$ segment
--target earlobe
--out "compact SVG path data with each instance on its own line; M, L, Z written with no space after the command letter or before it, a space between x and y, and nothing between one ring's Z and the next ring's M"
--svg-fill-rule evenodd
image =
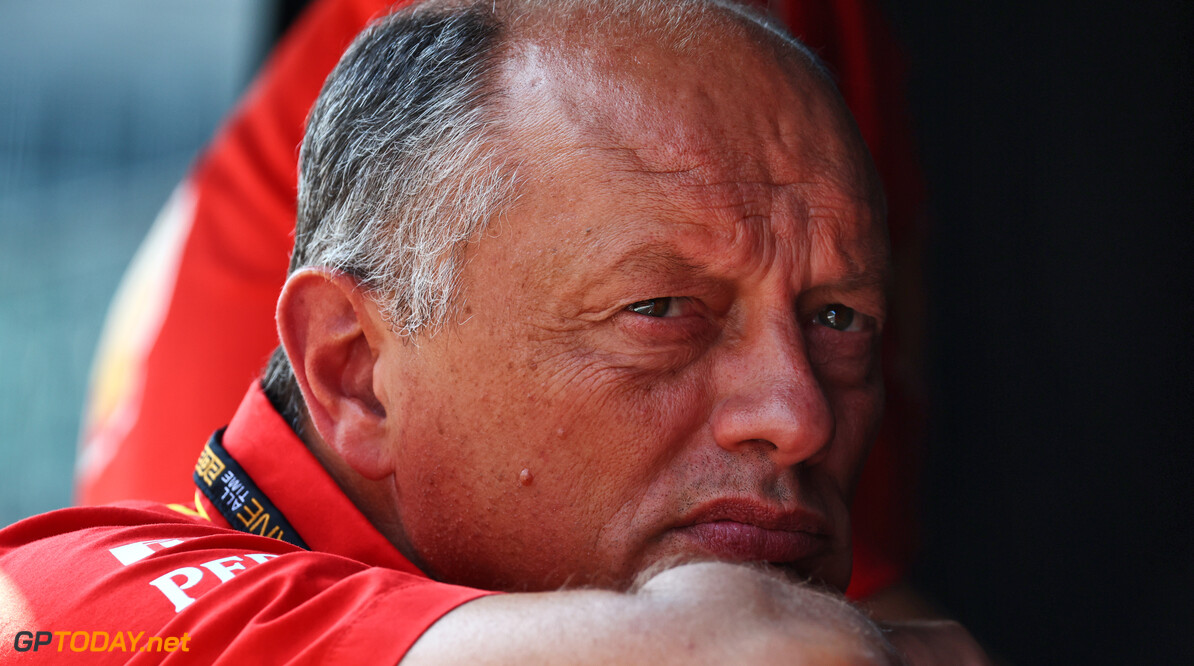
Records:
M388 340L384 338L386 328L377 326L380 319L374 304L360 289L352 277L330 269L310 268L297 271L287 280L278 303L277 316L279 335L291 363L306 404L310 420L322 441L359 474L374 480L390 474L386 429L387 425L385 400L375 392L374 372Z

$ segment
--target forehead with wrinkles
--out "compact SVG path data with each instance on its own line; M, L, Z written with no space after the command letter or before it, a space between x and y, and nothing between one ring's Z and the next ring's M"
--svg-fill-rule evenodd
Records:
M668 199L723 213L727 223L793 216L804 222L852 208L882 226L882 190L867 152L840 97L803 54L762 31L722 16L708 15L698 26L636 25L633 29L608 19L603 30L579 30L571 23L559 21L539 30L525 30L512 41L499 79L522 163L544 182L590 156L609 164L611 181L616 175L664 203ZM663 32L687 29L681 38L661 38ZM772 228L779 236L794 231L788 224Z

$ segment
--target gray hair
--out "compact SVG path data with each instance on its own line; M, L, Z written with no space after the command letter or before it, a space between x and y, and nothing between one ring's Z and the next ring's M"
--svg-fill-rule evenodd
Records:
M373 23L357 37L327 79L309 118L299 160L298 211L290 272L306 266L328 266L352 275L379 305L382 315L396 331L410 334L442 323L459 273L460 254L466 241L482 231L486 220L513 196L513 183L486 143L487 99L499 26L491 13L476 5L448 11L432 8L399 12ZM266 368L262 386L282 415L299 431L305 409L289 361L279 346Z
M414 335L443 326L452 307L465 248L483 235L488 224L511 204L517 193L516 166L504 159L497 146L504 118L497 112L495 74L504 41L530 24L544 25L583 15L597 18L599 23L621 22L646 28L678 49L686 48L693 25L713 19L745 28L803 54L816 72L826 73L813 55L774 22L730 0L451 0L421 4L377 20L358 36L327 79L309 118L299 160L298 213L290 272L309 266L325 266L351 274L378 305L381 315L399 335ZM270 359L261 383L274 405L300 434L305 407L288 359L280 346Z

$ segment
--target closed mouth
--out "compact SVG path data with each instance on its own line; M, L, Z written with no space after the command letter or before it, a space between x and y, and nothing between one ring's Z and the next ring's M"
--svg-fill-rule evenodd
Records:
M783 509L750 499L724 499L705 504L684 517L674 529L675 533L701 550L720 559L738 562L763 562L780 565L789 565L821 554L826 551L832 540L828 521L816 513L800 509Z

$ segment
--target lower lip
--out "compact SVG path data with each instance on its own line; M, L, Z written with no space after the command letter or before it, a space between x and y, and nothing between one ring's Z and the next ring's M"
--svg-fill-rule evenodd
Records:
M823 551L827 543L826 536L805 532L765 529L753 525L731 521L718 521L687 526L676 530L682 537L691 540L701 549L720 559L739 562L756 561L774 563L790 563L816 555Z

